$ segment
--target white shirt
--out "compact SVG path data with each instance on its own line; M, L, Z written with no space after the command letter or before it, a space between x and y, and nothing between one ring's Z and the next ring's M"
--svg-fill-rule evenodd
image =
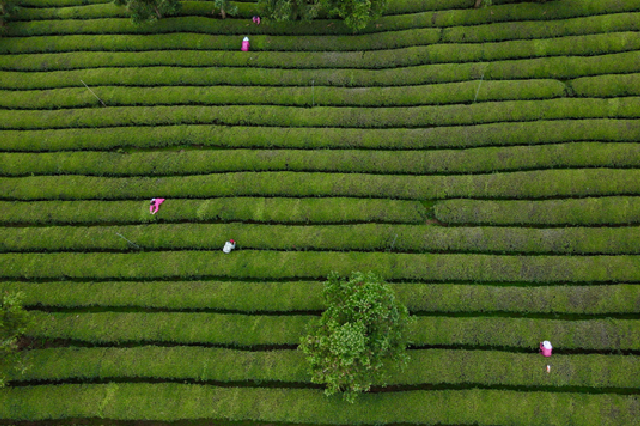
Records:
M231 250L235 249L236 244L234 242L233 244L227 241L224 245L223 250L223 252L227 254L230 253Z

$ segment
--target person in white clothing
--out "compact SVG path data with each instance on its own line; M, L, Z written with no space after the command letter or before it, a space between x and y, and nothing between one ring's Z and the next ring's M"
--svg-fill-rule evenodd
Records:
M228 254L232 251L230 250L234 250L236 246L235 241L232 239L230 240L224 244L223 251L226 254Z

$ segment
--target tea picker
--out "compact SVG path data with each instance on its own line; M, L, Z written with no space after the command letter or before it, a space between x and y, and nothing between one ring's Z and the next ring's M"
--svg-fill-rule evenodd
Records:
M223 249L223 251L225 254L229 254L232 250L234 250L236 246L235 241L234 239L230 239L229 241L225 242Z
M156 198L152 198L150 204L150 213L152 214L156 214L160 206L165 200L166 199Z

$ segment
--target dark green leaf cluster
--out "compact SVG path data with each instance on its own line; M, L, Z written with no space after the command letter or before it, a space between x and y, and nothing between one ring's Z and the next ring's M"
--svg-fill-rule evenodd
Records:
M323 296L328 307L319 320L308 327L309 334L301 338L300 348L305 354L309 362L312 383L327 384L326 395L342 392L346 401L353 402L360 391L368 391L373 382L385 384L385 370L393 362L403 370L409 358L406 352L407 341L406 330L411 320L407 308L397 301L391 287L383 283L379 277L374 274L353 273L348 281L341 280L339 275L334 272L328 276L328 280L324 284Z
M260 0L259 3L266 8L269 17L279 22L295 20L299 19L305 21L309 21L317 16L320 11L326 12L330 15L337 16L345 20L345 24L351 29L355 31L364 29L372 19L380 17L388 5L388 0Z
M32 319L29 313L23 309L22 302L25 295L21 292L13 293L5 292L0 309L1 322L0 327L0 363L2 373L0 375L0 387L5 386L6 373L8 369L13 366L19 371L25 371L26 367L22 364L17 352L17 342L19 337L26 332L27 329L32 326Z
M118 6L126 6L128 11L131 13L131 18L134 23L153 23L162 18L163 16L177 13L181 9L181 4L179 0L114 0L114 4Z

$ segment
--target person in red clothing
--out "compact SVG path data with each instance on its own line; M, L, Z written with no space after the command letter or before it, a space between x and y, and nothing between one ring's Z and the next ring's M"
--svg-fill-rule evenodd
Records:
M543 341L545 342L540 342L540 351L543 355L545 357L551 357L552 355L552 346L550 342L551 341Z

